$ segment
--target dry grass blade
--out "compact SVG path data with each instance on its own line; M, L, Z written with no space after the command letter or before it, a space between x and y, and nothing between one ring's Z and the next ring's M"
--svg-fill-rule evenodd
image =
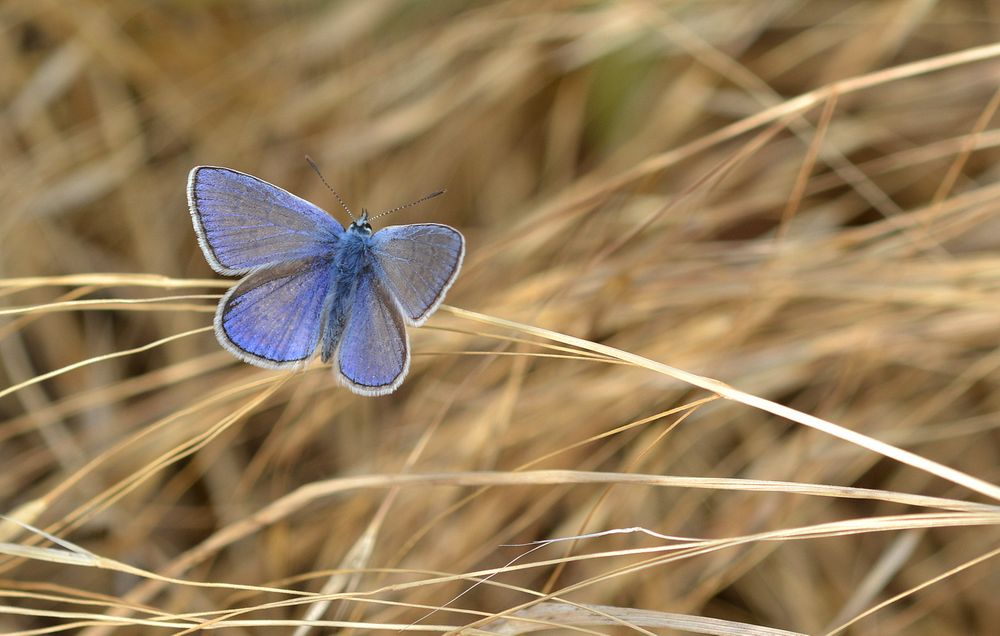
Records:
M816 429L938 476L1000 501L1000 487L925 458L842 427L830 422L733 388L717 380L700 376L611 347L536 327L481 314L454 307L444 306L444 310L463 318L517 330L530 335L544 338L585 349L657 372L712 392L724 398L745 404Z
M542 603L516 613L513 617L495 621L487 626L486 631L497 634L520 634L547 629L549 624L564 625L615 625L623 622L637 629L641 627L656 628L669 628L687 633L706 634L717 636L801 636L801 632L768 628L746 623L629 608L591 605L574 605L559 603ZM531 623L520 619L532 619L543 623Z

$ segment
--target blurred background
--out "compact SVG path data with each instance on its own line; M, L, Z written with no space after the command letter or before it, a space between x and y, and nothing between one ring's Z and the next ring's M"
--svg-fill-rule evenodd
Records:
M988 634L1000 628L997 513L991 500L919 469L642 368L542 346L534 335L443 310L410 336L415 358L405 384L391 396L364 399L336 386L327 368L284 375L243 365L219 347L210 329L216 299L229 283L212 274L197 245L184 198L187 174L194 165L223 165L259 176L348 219L302 157L309 154L354 209L385 210L444 187L448 195L388 218L389 223L442 222L467 236L466 262L446 304L575 336L728 383L990 481L999 480L1000 132L1000 6L977 0L801 1L232 1L16 0L0 6L0 509L73 544L60 547L10 523L0 527L0 540L90 555L80 564L38 550L0 560L0 633L159 633L224 627L224 633L289 633L312 621L315 633L474 628L495 633L676 633L681 621L700 633L753 633ZM530 549L505 545L634 527L708 544L621 533ZM749 479L825 485L823 496L778 484L753 491Z

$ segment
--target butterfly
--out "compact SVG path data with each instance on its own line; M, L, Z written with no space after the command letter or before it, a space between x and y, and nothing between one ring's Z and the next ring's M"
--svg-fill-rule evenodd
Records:
M218 274L244 277L220 299L213 323L220 344L241 360L260 367L278 369L303 367L318 349L323 363L336 359L334 368L339 381L361 396L386 395L399 387L408 372L410 356L406 325L421 326L438 307L459 273L465 250L464 236L450 226L434 223L390 226L373 233L366 210L346 228L321 208L281 188L253 176L224 167L198 166L190 172L187 192L190 211L198 241L208 263Z

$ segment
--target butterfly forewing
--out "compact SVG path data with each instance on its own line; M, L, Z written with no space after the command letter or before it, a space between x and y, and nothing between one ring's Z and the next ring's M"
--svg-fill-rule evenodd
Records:
M323 320L323 310L328 296L333 275L331 258L316 257L287 261L259 270L247 276L225 295L218 308L215 321L216 333L221 343L234 354L246 361L259 366L277 368L297 366L310 358L317 345Z
M250 175L221 167L201 166L191 170L188 186L189 206L200 244L210 265L219 273L230 275L245 273L262 266L289 260L328 255L344 230L335 220L320 208L278 187Z
M411 323L418 326L424 322L442 301L446 292L457 276L464 254L464 238L459 232L448 226L437 224L416 224L386 227L372 235L372 254L381 283L396 300Z
M408 342L403 318L397 306L384 287L375 277L373 270L367 269L359 274L345 329L342 336L338 352L338 363L341 379L355 392L365 395L383 395L396 389L405 377L409 364Z

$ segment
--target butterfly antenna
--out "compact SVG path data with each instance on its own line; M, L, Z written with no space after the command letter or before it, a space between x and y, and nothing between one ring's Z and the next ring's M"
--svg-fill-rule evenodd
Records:
M371 220L377 219L379 218L406 208L411 207L444 194L447 191L443 189L425 196L415 201L381 212L370 219Z
M305 159L310 166L316 173L324 184L334 195L344 209L352 220L356 220L356 219L347 205L341 196L326 180L322 174L317 164L306 154Z

